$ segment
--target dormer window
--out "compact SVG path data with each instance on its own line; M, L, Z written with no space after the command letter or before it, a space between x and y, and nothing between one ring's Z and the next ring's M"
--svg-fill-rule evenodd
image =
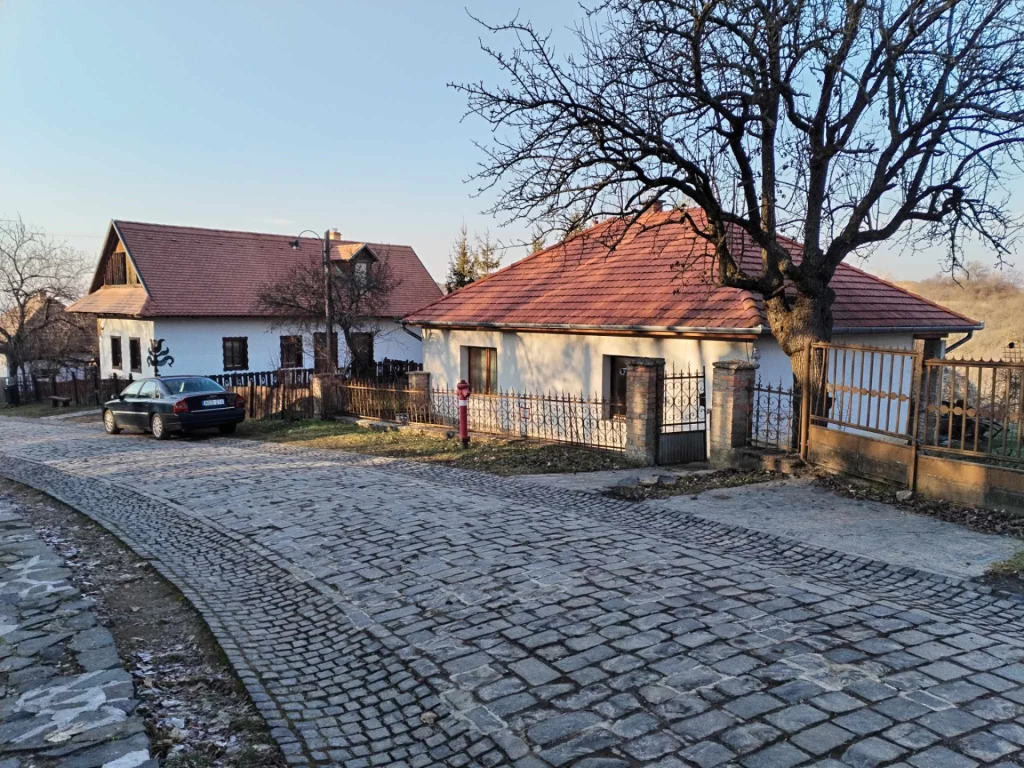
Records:
M114 251L108 258L105 267L103 285L139 285L139 279L131 263L127 257L127 253L123 251Z
M356 281L356 284L362 287L367 285L369 278L369 263L365 261L359 261L354 264L354 277Z

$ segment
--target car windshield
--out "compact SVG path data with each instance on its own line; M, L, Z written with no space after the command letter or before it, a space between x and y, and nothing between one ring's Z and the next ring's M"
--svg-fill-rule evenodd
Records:
M225 390L221 386L211 379L207 378L166 378L161 381L171 394L184 394L206 392L219 392Z

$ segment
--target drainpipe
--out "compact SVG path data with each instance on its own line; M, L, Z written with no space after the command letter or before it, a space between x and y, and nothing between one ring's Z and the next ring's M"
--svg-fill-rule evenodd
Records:
M422 337L411 330L403 323L401 325L401 329L406 333L418 341L422 341Z
M972 339L974 332L972 329L971 331L967 331L965 336L951 345L946 347L945 351L946 355Z

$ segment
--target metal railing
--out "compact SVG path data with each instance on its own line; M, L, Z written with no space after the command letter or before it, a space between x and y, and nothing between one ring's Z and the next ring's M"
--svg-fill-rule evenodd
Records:
M817 343L812 345L808 380L810 391L810 424L843 430L878 434L897 439L907 439L913 436L913 392L922 357L921 353L911 350Z
M605 398L557 393L541 395L508 391L485 395L475 394L468 399L469 428L473 432L566 443L614 451L625 450L626 426L623 420L610 417L612 402ZM344 414L378 419L456 427L458 423L458 396L456 390L445 388L413 390L406 387L382 385L376 382L347 380L339 376L323 378L322 393L325 415Z
M1012 463L1024 463L1022 444L1024 437L1024 363L959 359L940 359L924 361L921 382L921 406L918 433L920 447L928 451L998 459Z
M750 446L767 449L790 451L796 448L795 423L793 408L793 387L784 387L781 381L776 386L766 385L759 379L753 389L747 441Z

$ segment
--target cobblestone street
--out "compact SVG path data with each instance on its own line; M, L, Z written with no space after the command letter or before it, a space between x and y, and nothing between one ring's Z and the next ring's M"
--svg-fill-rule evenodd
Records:
M74 586L64 562L15 511L12 503L0 496L0 677L0 768L51 766L58 768L156 768L158 761L150 759L149 742L142 719L134 714L139 702L134 695L131 675L122 668L111 632L97 623L93 603Z
M139 435L105 436L97 425L59 425L7 418L0 420L0 474L47 492L113 530L180 588L204 616L292 764L359 766L486 766L611 768L740 765L748 767L911 765L920 768L1021 765L1024 753L1024 604L989 594L986 588L836 553L697 518L655 502L638 504L438 466L213 438L160 442Z

